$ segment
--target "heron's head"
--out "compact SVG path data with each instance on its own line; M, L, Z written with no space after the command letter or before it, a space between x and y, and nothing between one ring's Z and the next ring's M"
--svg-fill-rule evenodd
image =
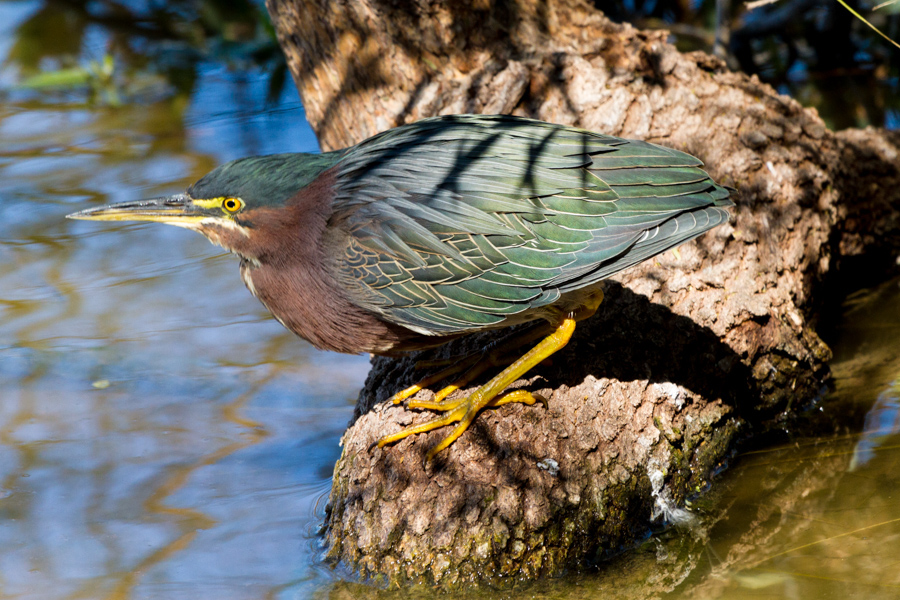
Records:
M213 170L188 188L186 192L170 196L117 203L85 210L68 215L72 219L109 221L144 221L164 223L194 230L204 235L213 243L244 256L254 257L271 238L272 230L279 226L279 220L290 219L289 202L296 194L337 161L337 153L321 154L301 154L297 153L250 157L229 162Z

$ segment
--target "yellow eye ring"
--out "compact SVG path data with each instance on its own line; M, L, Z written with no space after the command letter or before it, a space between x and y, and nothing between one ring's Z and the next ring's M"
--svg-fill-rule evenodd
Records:
M240 199L236 198L225 198L222 202L222 206L225 211L229 213L236 213L243 207L244 203Z

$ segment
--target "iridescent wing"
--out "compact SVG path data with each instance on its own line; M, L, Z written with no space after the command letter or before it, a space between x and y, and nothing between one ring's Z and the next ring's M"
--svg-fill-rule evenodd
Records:
M578 290L699 235L728 219L729 190L716 184L700 167L700 161L684 153L639 141L632 141L532 120L495 116L456 116L425 120L380 134L347 151L339 163L332 225L345 232L335 272L352 300L390 321L424 334L444 335L495 326L513 316L555 302L565 293Z

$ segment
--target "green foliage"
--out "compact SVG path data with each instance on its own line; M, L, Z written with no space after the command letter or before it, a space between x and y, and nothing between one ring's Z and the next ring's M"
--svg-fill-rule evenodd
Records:
M139 99L175 95L189 97L196 83L200 65L211 63L244 70L261 70L269 75L269 101L279 97L287 80L285 63L267 14L262 6L249 0L233 2L221 0L177 0L169 3L87 4L74 0L46 1L19 26L5 64L18 70L20 82L15 88L43 94L66 93L85 93L89 102L114 106ZM105 52L98 58L85 42L89 30L93 36L99 31L105 42Z
M91 60L86 67L78 67L64 68L53 71L44 71L27 78L19 84L18 88L39 90L46 89L73 89L86 88L90 90L92 99L100 98L104 104L111 106L120 106L121 100L114 79L115 64L112 55L105 55L101 61Z

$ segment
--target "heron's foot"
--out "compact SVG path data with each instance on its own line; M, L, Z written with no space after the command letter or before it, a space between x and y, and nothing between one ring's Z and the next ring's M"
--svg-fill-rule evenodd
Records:
M462 372L463 375L437 392L431 401L411 400L408 407L432 409L434 405L442 401L455 391L467 385L489 368L513 363L517 356L516 351L523 345L545 336L551 331L539 326L524 332L501 339L481 351L465 356L433 361L417 361L415 369L431 366L438 366L452 362L448 367L395 394L391 399L392 404L399 404L422 390Z
M520 403L532 405L539 401L546 406L547 400L542 396L523 390L516 390L496 396L485 402L478 395L485 388L480 388L468 396L448 401L431 403L430 407L422 407L445 412L445 414L433 420L407 428L378 440L377 446L380 447L397 442L411 435L428 432L454 423L458 423L457 427L446 437L426 454L426 461L431 460L435 454L452 444L468 427L483 408L490 407L497 407L511 403Z
M520 403L532 405L536 402L542 403L545 407L549 406L547 399L539 394L533 394L524 390L514 390L494 398L486 407L498 407L510 403ZM423 400L415 399L410 401L407 406L410 408L446 412L452 411L465 404L469 399L465 396L460 396L459 398L451 399L444 399L439 401L433 400Z
M415 384L396 393L391 399L392 404L399 404L417 393L423 389L426 389L441 381L468 369L479 361L484 356L480 353L465 358L450 366L428 377L424 378ZM420 368L421 364L417 362L414 368ZM453 391L451 391L441 397L444 397Z
M532 368L565 345L570 339L575 327L576 319L573 315L564 315L560 314L556 328L537 345L463 400L439 401L415 401L414 406L444 411L444 415L425 423L407 428L378 440L377 444L380 448L414 434L430 431L449 424L458 423L452 432L427 453L426 462L438 452L452 444L468 427L482 409L490 405L498 406L511 402L520 402L531 404L540 400L525 390L516 390L503 395L504 390ZM480 364L469 370L483 369L487 367Z
M376 442L378 447L383 447L412 435L427 432L453 423L457 424L453 431L426 454L426 462L461 436L483 408L515 402L530 404L540 400L546 404L546 400L523 390L516 390L503 394L504 390L527 372L566 345L574 332L576 322L587 318L596 312L603 298L602 290L596 290L578 310L568 313L556 311L553 331L525 354L513 362L491 380L463 399L447 400L449 394L466 384L489 367L500 363L509 351L512 344L505 343L490 351L484 360L470 364L469 369L457 382L442 389L432 401L414 400L409 403L409 407L443 411L442 416L422 424L406 428L396 433L383 437ZM540 328L509 338L505 342L514 341L516 345L538 338L544 333ZM424 381L436 382L447 369ZM397 400L398 395L394 397L395 404L410 396L413 392ZM426 385L418 385L408 389L423 389ZM457 373L462 368L453 367Z

